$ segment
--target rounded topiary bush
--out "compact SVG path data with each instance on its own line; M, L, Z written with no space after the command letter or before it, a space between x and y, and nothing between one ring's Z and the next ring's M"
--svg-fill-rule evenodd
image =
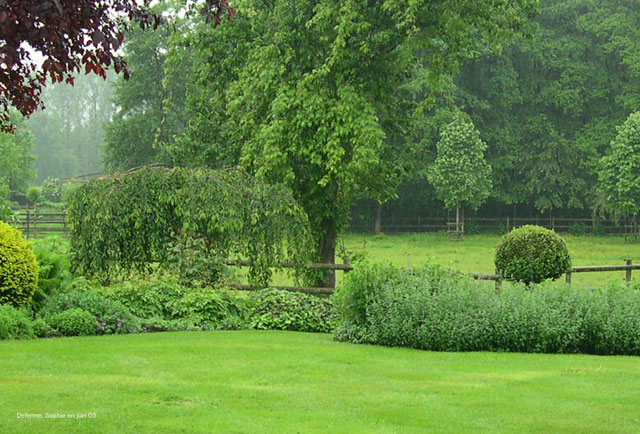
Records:
M539 283L547 279L556 279L571 269L571 261L567 246L563 238L553 231L545 228L533 225L527 225L513 230L503 237L497 248L495 259L496 270L506 279L523 282L527 284L534 283Z
M38 286L38 264L35 256L29 244L23 240L21 232L11 227L7 223L0 222L0 304L5 303L18 306L27 304L31 299Z

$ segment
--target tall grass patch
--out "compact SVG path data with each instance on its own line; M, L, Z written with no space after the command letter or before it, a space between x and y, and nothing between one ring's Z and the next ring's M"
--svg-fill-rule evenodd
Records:
M435 351L498 351L552 353L580 353L610 355L640 355L640 291L636 288L630 289L623 285L612 285L597 290L556 284L536 286L514 285L497 292L492 288L454 271L432 264L411 268L368 263L361 263L347 278L343 286L334 297L339 322L335 334L338 340L393 346L402 346Z

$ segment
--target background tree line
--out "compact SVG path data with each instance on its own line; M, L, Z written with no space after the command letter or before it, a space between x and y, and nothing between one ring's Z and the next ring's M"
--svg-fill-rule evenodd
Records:
M476 2L472 4L391 1L375 7L363 2L281 2L238 2L235 18L216 28L199 17L174 13L182 2L164 2L157 8L173 18L156 30L137 30L129 33L123 50L132 73L131 80L116 79L112 98L104 91L93 119L88 111L92 101L86 89L68 100L51 98L48 109L29 121L37 141L48 141L47 154L36 146L39 177L81 173L101 160L108 169L125 169L147 163L168 162L186 166L221 167L239 165L259 176L289 185L315 222L319 245L347 223L350 208L355 216L372 219L377 207L382 217L443 214L446 205L460 202L437 194L433 172L442 131L457 118L471 121L485 147L483 156L490 174L476 197L489 197L484 204L474 203L480 214L541 214L589 216L602 207L606 193L597 180L618 128L639 105L640 83L639 9L629 1L563 0ZM82 119L87 119L85 137L74 143L96 143L93 148L73 145L74 139L55 136L81 129ZM66 172L54 166L59 159L61 166L77 160ZM57 117L61 121L48 132L44 126L54 124ZM71 120L62 120L64 110L70 111ZM80 112L73 113L73 103L80 105Z

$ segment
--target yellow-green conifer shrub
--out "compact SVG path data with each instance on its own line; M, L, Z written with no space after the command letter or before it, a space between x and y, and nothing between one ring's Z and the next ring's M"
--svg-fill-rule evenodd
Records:
M35 256L29 244L23 239L20 231L11 227L7 223L0 222L0 304L10 304L17 306L27 304L31 299L38 285L38 264Z

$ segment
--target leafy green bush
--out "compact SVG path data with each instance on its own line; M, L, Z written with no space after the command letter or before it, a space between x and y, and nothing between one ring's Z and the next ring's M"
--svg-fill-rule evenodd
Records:
M156 317L169 320L174 318L174 312L172 308L176 301L183 297L183 296L188 289L179 284L176 277L169 275L156 275L145 278L135 276L124 282L102 287L97 287L96 290L106 297L122 304L134 315L140 318L152 318Z
M249 301L237 291L206 287L204 288L192 288L185 292L183 297L177 300L171 305L172 315L174 319L184 319L196 326L207 328L224 328L225 324L235 324L248 318L249 314ZM229 318L236 318L235 322Z
M46 337L52 337L57 335L56 331L42 318L36 318L32 323L34 334L37 337L43 338Z
M70 272L70 262L68 256L68 244L59 237L48 237L35 242L33 246L33 250L39 264L39 269L38 288L34 294L32 302L36 310L40 308L44 300L47 296L63 289L70 281L72 276Z
M181 269L186 277L192 271L208 284L219 275L219 258L228 258L231 253L251 260L248 276L251 283L265 283L269 281L274 267L278 267L280 262L293 262L300 276L306 271L312 244L307 216L284 187L261 182L241 171L179 168L169 169L155 167L142 169L87 182L78 188L72 196L68 211L74 268L80 274L104 278L118 276L128 277L133 272L149 273L158 264L165 267L175 262L174 248L188 247L193 252L196 247L207 254L207 260L216 265L210 274L196 256L185 256L185 266Z
M96 335L96 322L92 314L80 308L73 308L59 312L47 317L46 320L49 325L60 334L64 336L75 336Z
M8 222L12 219L13 213L9 199L10 189L6 179L0 178L0 221Z
M503 237L497 248L495 258L496 269L507 279L523 282L527 284L534 283L539 283L547 279L556 279L571 269L571 259L565 241L553 231L545 228L533 225L526 225L515 229Z
M446 269L434 264L426 264L416 269L407 269L400 267L362 261L346 276L345 281L333 297L333 301L337 312L337 325L335 334L338 339L355 342L375 342L378 337L368 335L373 332L370 314L371 303L378 303L382 290L391 287L397 287L399 291L403 291L402 296L406 306L398 305L398 318L394 322L401 322L408 319L407 312L421 308L422 304L428 302L431 293L448 290L459 286L462 281L459 273Z
M62 198L62 184L58 178L53 178L49 177L44 180L41 186L43 196L45 200L49 202L56 203L60 202Z
M33 204L37 203L41 198L42 196L42 190L40 187L36 186L29 186L27 189L25 196L30 203Z
M169 261L168 268L178 276L180 284L186 286L201 287L213 285L220 281L227 272L226 258L219 256L219 253L209 247L206 240L193 234L181 234L169 249Z
M394 346L403 346L436 351L496 351L640 355L640 290L630 290L623 285L596 290L549 284L531 289L523 285L508 285L499 292L483 282L477 282L466 276L431 265L411 270L374 264L361 264L347 276L345 284L336 294L335 303L338 314L338 324L335 334L338 340Z
M183 319L178 319L170 320L159 317L141 318L141 332L152 332L175 331L193 331L200 330L202 329Z
M251 294L255 302L251 316L251 326L256 329L270 329L315 332L329 332L333 330L335 318L332 302L328 299L306 294L273 289L265 289Z
M97 289L106 297L121 303L129 309L132 313L140 318L156 318L168 321L179 320L189 324L196 328L216 329L221 328L245 328L250 311L251 300L238 291L230 291L225 289L208 287L201 287L191 288L180 285L177 277L169 274L157 274L148 279L136 278L129 281Z
M0 304L5 303L11 304L17 306L28 304L32 297L38 286L38 264L35 256L28 243L22 239L22 235L19 231L11 227L7 223L0 222Z
M0 305L0 339L27 339L35 337L31 321L26 313L9 305Z
M93 319L93 324L95 329L93 334L115 334L132 333L140 329L139 319L132 314L125 306L117 301L112 300L92 289L76 290L54 294L46 299L40 312L40 315L46 318L66 310L77 308L89 313Z

